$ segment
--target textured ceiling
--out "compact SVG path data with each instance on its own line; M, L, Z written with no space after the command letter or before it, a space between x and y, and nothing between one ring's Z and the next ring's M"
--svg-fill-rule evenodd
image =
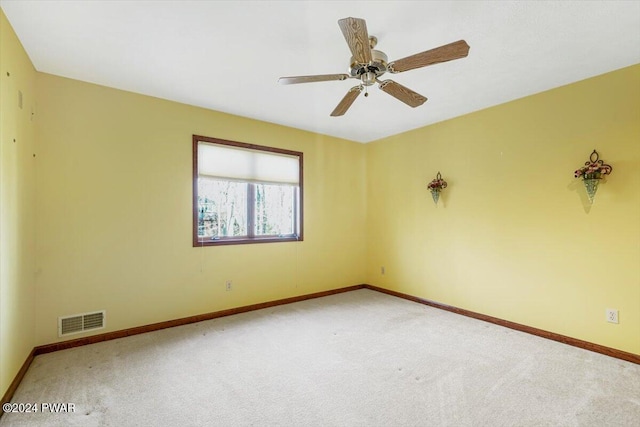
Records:
M361 142L367 142L420 127L627 66L640 63L640 1L536 2L330 1L23 1L1 0L1 6L38 71L89 82ZM276 82L279 76L344 73L349 65L350 52L337 24L338 19L351 16L366 19L369 33L378 37L377 49L386 53L391 61L464 38L471 47L469 57L393 75L385 75L430 99L422 106L412 109L372 85L369 97L360 96L345 116L336 118L328 116L356 80L282 86Z

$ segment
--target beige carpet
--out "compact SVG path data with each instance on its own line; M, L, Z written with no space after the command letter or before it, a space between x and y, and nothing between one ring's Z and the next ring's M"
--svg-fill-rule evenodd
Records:
M36 357L12 401L75 403L76 413L5 414L0 420L1 426L427 426L640 426L640 366L368 290L360 290L346 293L62 351Z

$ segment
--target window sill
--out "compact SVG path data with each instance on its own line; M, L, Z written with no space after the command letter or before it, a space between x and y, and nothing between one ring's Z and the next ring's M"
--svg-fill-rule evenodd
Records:
M234 238L204 239L199 239L193 242L193 247L212 246L231 245L246 244L267 243L290 242L304 241L303 240L302 236L297 236L277 237L270 236L266 237L242 238Z

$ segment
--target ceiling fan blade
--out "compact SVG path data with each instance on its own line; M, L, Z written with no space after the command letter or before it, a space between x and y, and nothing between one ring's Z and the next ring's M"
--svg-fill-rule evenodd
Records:
M348 74L329 74L325 75L299 76L285 77L281 77L278 79L278 83L287 85L290 84L309 83L313 82L334 81L339 80L337 81L345 80L350 77Z
M380 89L401 101L410 106L414 108L421 105L428 100L427 98L419 94L396 82L391 80L384 80L379 85Z
M436 48L407 57L393 61L388 64L388 68L391 73L397 73L423 67L430 65L466 57L468 54L470 47L463 39L455 42Z
M331 116L335 117L344 115L361 92L364 88L361 86L356 86L351 88L340 102L336 107L331 114Z
M340 19L338 23L354 58L359 63L367 64L372 60L368 34L365 19L347 17L349 18Z

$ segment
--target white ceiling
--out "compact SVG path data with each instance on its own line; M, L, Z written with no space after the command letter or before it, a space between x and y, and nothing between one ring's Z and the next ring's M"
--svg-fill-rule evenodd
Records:
M410 130L624 67L640 63L640 2L588 1L579 2L507 1L183 1L34 1L0 0L1 5L37 70L39 71L361 142L367 142ZM379 37L377 49L386 53L391 61L464 38L471 47L469 57L393 75L385 75L430 99L415 110L372 86L368 97L360 96L345 116L336 118L328 116L356 80L337 81L283 86L276 83L279 76L344 73L349 65L350 52L336 21L348 16L366 19L369 34Z

